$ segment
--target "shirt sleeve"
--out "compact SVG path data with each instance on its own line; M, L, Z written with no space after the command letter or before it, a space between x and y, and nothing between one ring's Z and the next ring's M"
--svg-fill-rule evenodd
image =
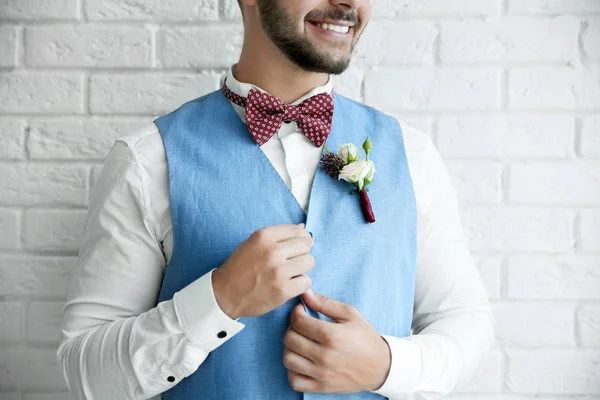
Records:
M166 264L161 245L154 232L154 220L144 194L144 180L134 154L125 142L117 141L108 156L91 197L78 256L78 266L73 276L61 323L61 336L57 354L65 379L74 398L102 400L125 399L148 399L171 388L198 368L210 352L242 330L245 325L228 317L219 307L212 290L212 270L174 295L173 299L156 304ZM228 335L217 335L224 330Z
M413 335L408 337L381 336L389 343L392 358L390 372L382 387L374 392L394 400L401 399L412 393L414 399L437 399L448 393L460 383L467 381L475 375L482 366L494 342L494 321L486 290L468 248L459 214L457 196L444 162L428 135L424 140L423 163L425 174L419 177L424 190L419 192L418 205L421 209L418 215L419 220L414 310L412 323Z

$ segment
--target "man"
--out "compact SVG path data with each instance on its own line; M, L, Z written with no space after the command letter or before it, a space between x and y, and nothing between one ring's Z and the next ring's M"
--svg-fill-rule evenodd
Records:
M475 374L494 340L490 304L464 240L455 194L442 161L428 137L382 113L333 93L331 76L347 69L353 47L370 20L371 4L366 0L241 0L245 34L240 61L230 68L222 89L185 104L136 133L115 142L91 198L77 269L65 308L58 356L71 391L77 399L146 399L161 394L163 399L339 399L402 398L412 393L424 398L438 398ZM352 142L359 147L368 136L372 146L370 157L376 167L368 192L376 221L368 224L349 182L328 176L318 165L326 144L330 150Z

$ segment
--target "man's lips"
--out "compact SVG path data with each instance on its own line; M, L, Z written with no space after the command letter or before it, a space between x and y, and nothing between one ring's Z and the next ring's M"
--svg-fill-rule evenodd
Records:
M308 21L314 24L324 24L324 23L333 25L353 27L356 24L351 22L345 21L325 20L310 20Z

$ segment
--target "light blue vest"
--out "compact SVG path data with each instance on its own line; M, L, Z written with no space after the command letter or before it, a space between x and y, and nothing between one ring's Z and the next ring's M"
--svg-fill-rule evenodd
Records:
M365 158L361 145L368 135L374 147L370 155L376 167L373 183L368 186L376 222L370 224L364 221L357 194L349 193L355 186L345 181L333 179L318 167L312 187L308 210L306 214L222 92L218 90L183 105L176 110L155 120L165 146L168 163L174 242L172 258L167 266L158 302L171 299L175 293L212 269L223 264L236 247L257 230L268 225L306 223L305 229L313 233L314 243L311 252L317 262L309 274L315 291L337 300L354 305L371 325L381 334L404 337L410 334L413 307L416 252L416 220L415 199L400 128L395 119L335 93L332 131L327 140L328 149L335 152L342 143L355 143L360 149L360 158ZM346 394L300 393L291 388L283 362L283 337L289 325L289 312L300 301L297 296L270 313L257 317L244 317L239 320L246 328L210 353L198 370L161 395L164 400L223 400L374 399L384 397L370 392ZM330 318L309 309L311 316L332 322Z

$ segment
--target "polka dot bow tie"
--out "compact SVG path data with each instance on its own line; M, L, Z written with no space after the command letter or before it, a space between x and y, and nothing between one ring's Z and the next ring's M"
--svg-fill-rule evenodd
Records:
M278 132L283 121L296 121L299 128L302 132L315 146L319 147L326 141L331 129L334 106L333 93L322 93L311 97L296 105L284 104L279 98L251 88L247 98L239 96L229 90L224 83L223 90L227 98L234 103L246 108L246 123L255 141L261 146L269 140L272 136Z

